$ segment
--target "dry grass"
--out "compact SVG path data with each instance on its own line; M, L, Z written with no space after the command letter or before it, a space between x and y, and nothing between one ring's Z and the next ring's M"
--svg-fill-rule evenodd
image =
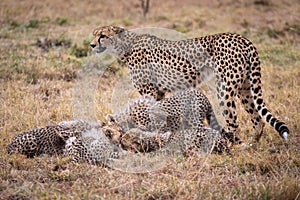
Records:
M168 1L164 2L152 0L150 6L150 12L145 19L138 1L64 1L17 1L2 0L0 4L0 131L0 199L176 199L300 199L300 113L300 50L299 3L295 1L218 1ZM71 165L60 158L43 157L32 159L27 159L20 155L7 156L6 148L14 136L23 131L73 118L72 93L78 71L86 58L80 56L89 53L87 45L91 37L91 30L96 26L113 23L131 28L149 26L171 28L185 33L190 36L194 36L225 31L242 33L255 43L261 55L262 63L264 97L270 110L281 119L285 120L290 127L291 133L289 143L284 143L275 131L268 127L264 128L266 133L259 144L245 151L233 149L233 156L213 155L203 158L179 158L171 160L168 165L157 171L148 173L134 174L86 164ZM113 67L99 80L97 98L97 117L101 118L110 111L111 94L115 83L122 73L115 62ZM248 116L241 109L239 113L241 137L246 141L250 142L252 131Z

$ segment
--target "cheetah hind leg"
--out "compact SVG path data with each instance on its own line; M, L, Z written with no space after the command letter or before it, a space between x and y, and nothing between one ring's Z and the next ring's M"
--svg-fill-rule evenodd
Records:
M222 130L222 135L227 139L233 144L242 144L243 147L246 148L246 145L236 136L238 127L237 114L236 112L235 99L236 94L233 90L230 94L231 89L230 84L225 84L230 86L224 86L221 82L217 81L217 97L218 95L220 109L222 110L222 114L225 119L226 125L227 127L227 131ZM217 79L218 81L218 76Z
M228 139L231 143L243 144L243 143L235 134L228 132L225 131L219 123L211 106L208 112L206 114L206 118L209 126L213 129L219 131L224 139Z
M247 112L250 115L253 126L253 128L255 131L255 135L254 142L258 142L263 134L263 129L265 124L259 114L255 108L255 107L252 94L250 90L249 83L247 80L244 84L244 85L239 91L239 96L241 100L242 104L244 108Z

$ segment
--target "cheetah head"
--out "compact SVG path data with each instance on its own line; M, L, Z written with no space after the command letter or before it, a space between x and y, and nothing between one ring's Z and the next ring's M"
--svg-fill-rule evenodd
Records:
M110 25L112 26L105 26L94 29L93 34L94 38L90 44L91 48L98 53L100 53L104 52L107 48L112 47L115 45L116 40L112 40L113 38L117 39L124 31L125 29L121 27L114 26Z

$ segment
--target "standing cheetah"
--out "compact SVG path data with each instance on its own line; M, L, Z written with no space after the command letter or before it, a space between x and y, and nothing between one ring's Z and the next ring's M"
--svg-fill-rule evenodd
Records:
M264 122L268 123L271 126L278 132L281 137L287 140L289 132L287 125L275 118L267 108L263 99L261 84L261 70L259 58L257 51L252 42L238 34L227 33L223 33L196 38L178 41L165 40L149 34L140 34L115 26L105 26L97 28L93 31L94 38L90 45L97 53L106 52L115 53L124 62L128 65L132 82L141 95L148 94L159 100L163 98L166 92L172 92L191 87L195 87L206 79L209 74L215 74L216 80L217 96L219 100L219 104L222 109L222 113L226 121L228 132L235 134L238 127L235 98L237 97L240 99L245 109L249 113L255 132L256 140L259 140L263 132Z

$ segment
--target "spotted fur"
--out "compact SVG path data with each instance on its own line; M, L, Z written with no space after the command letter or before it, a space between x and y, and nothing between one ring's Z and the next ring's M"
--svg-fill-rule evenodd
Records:
M40 154L57 155L62 155L66 140L71 137L76 136L84 130L82 128L76 129L76 127L67 126L61 125L54 125L52 126L47 126L43 128L36 129L24 132L16 136L8 147L6 151L10 154L15 153L20 153L32 158L32 157L42 155Z
M225 132L219 124L209 101L205 95L199 91L191 88L180 92L176 92L173 96L157 101L151 97L140 98L133 102L125 109L116 114L107 116L109 121L112 121L118 124L122 127L124 132L133 128L138 128L147 131L155 131L163 133L168 131L175 132L182 130L192 130L186 132L192 133L196 130L202 130L204 121L206 119L210 127L215 130L220 132L224 138L228 139L232 142L237 141L241 142L239 138L235 137L229 133ZM194 136L190 134L190 138Z
M186 141L180 145L184 153L187 149L191 149L199 151L201 147L206 146L205 144L210 144L211 147L213 142L217 141L221 145L216 145L215 152L229 152L229 149L227 145L227 139L231 142L236 141L240 141L240 139L225 132L219 124L213 111L210 103L205 95L199 91L194 89L188 89L180 92L176 92L173 96L157 101L151 97L140 98L134 101L126 108L122 111L116 114L107 116L107 119L112 122L119 124L125 132L128 131L138 129L143 130L147 135L151 135L147 132L155 132L156 134L162 136L158 133L172 133L170 138L168 136L168 142L174 141L179 144L180 141ZM211 128L204 127L203 122L206 118ZM141 142L137 141L139 147L143 146ZM164 145L167 142L163 142ZM131 136L135 134L130 134Z
M161 39L149 34L138 34L120 27L114 26L105 26L97 28L93 31L94 38L90 46L99 53L104 52L111 52L117 54L129 67L132 81L135 87L142 95L147 94L152 96L159 100L163 98L166 92L171 92L196 86L203 81L210 75L215 75L216 79L217 96L227 124L227 131L235 134L238 127L236 108L236 98L240 99L245 109L251 117L256 138L258 141L263 132L264 122L266 122L276 130L282 138L288 139L289 130L285 123L280 121L274 117L265 105L262 92L261 83L261 70L259 57L256 49L252 42L238 34L228 33L223 33L185 40L179 41L172 41Z
M115 123L105 124L103 121L101 124L79 120L74 120L72 121L64 121L56 125L49 126L24 132L16 136L8 147L7 150L8 154L17 153L23 154L30 158L44 154L55 156L61 155L70 157L72 161L79 162L87 162L91 164L104 164L111 159L117 159L120 153L124 154L123 150L134 152L146 152L155 151L162 147L163 143L167 143L170 136L169 133L158 134L157 132L145 133L138 129L132 129L125 133L124 133L119 125Z
M46 127L32 130L22 133L15 137L15 138L9 146L7 150L9 154L16 153L24 154L31 158L42 154L55 155L61 155L70 157L73 162L87 162L91 164L98 164L105 165L112 160L117 159L120 155L124 156L129 152L140 152L144 153L157 151L172 142L180 145L182 151L192 150L198 152L202 150L206 143L214 137L220 137L216 139L218 144L222 144L222 147L219 146L213 150L218 153L229 150L225 143L223 143L223 138L215 131L207 131L205 128L195 134L196 138L189 138L189 146L180 144L181 138L179 138L179 134L175 134L171 132L166 132L160 133L156 131L148 132L143 131L137 128L133 128L124 133L119 125L112 122L108 124L103 123L101 126L96 123L91 123L79 120L74 121L65 121L56 125Z

